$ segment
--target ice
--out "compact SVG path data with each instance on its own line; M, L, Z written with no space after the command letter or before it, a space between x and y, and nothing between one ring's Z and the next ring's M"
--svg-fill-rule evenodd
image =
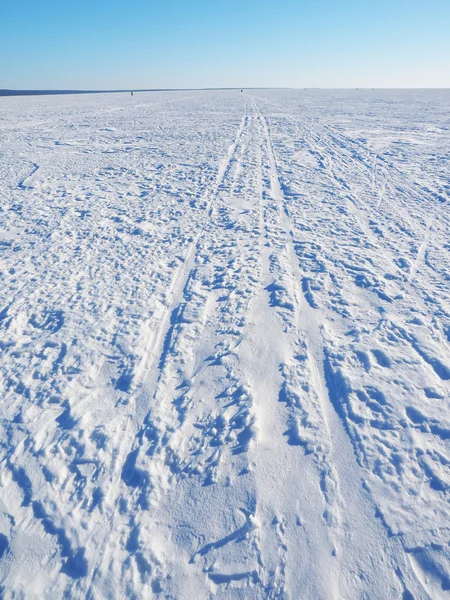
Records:
M450 286L449 199L450 95L449 91L225 90L0 98L0 247L1 255L0 322L1 379L0 546L1 595L5 598L380 598L447 598L450 588Z

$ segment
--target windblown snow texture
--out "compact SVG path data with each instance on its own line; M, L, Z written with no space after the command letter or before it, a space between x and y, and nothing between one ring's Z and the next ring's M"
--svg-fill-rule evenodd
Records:
M334 599L438 599L450 594L450 406L450 221L449 202L450 94L444 91L312 91L191 92L0 99L0 349L1 353L0 576L2 598L11 598Z

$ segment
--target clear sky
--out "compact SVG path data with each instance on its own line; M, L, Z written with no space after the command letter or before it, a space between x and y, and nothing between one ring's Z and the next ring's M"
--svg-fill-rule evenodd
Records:
M0 0L0 88L37 89L98 89L219 87L450 87L450 0L120 0Z

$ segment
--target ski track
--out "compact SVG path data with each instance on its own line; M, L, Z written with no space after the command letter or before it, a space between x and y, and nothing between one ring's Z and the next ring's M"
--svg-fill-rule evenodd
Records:
M450 322L448 214L448 111L445 92L252 91L248 94L234 91L64 97L0 99L5 117L0 126L2 293L0 308L1 353L0 578L3 598L402 598L406 600L445 598L450 591L448 500L450 481Z

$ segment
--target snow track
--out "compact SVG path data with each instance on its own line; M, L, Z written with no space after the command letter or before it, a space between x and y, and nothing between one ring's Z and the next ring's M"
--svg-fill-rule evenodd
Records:
M445 598L449 591L450 335L448 174L443 166L449 142L444 92L429 93L427 112L420 92L348 92L230 91L36 98L1 99L5 117L0 126L2 293L0 308L1 385L0 574L4 598L391 598L416 599ZM409 131L413 117L423 128Z

